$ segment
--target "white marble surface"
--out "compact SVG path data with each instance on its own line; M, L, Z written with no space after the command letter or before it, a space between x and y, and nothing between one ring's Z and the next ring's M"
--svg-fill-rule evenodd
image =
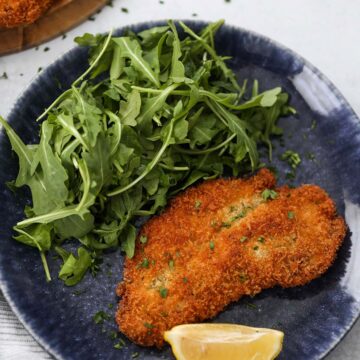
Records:
M113 0L113 7L106 6L100 14L95 15L95 21L87 21L80 26L67 33L67 37L63 40L61 37L40 46L38 50L32 49L17 54L0 57L0 78L5 71L9 79L0 79L0 114L7 115L17 97L37 74L39 68L44 68L60 55L73 47L72 38L85 32L104 32L110 29L138 22L170 18L195 18L203 20L216 20L223 17L227 23L247 28L266 35L291 48L310 61L329 77L344 95L356 112L360 115L360 49L358 39L360 32L360 0L343 1L342 0L232 0L228 3L224 0L164 0L163 5L157 0ZM326 360L353 360L360 359L360 323L358 323L337 348L328 356ZM16 359L25 358L26 350L22 354L18 354ZM40 352L33 359L44 359ZM128 8L128 13L123 12L120 8ZM5 303L0 310L5 311ZM0 360L5 359L0 352Z

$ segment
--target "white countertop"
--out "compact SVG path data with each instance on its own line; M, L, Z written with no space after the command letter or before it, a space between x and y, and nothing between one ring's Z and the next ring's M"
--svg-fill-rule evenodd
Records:
M6 72L8 79L0 79L0 115L7 115L16 99L37 73L39 68L44 68L73 46L72 38L86 32L97 33L139 22L170 18L212 20L225 19L227 23L250 29L265 35L283 44L300 54L321 70L341 91L356 113L360 115L360 49L358 37L360 33L360 0L345 1L339 0L233 0L229 2L223 0L164 0L162 5L159 0L113 0L113 7L107 6L96 16L94 21L88 21L67 33L66 39L58 38L40 46L37 50L32 49L16 54L0 57L0 77ZM358 323L335 350L328 356L326 360L353 360L360 359L360 323ZM33 359L45 359L40 351ZM120 8L127 8L128 12L123 12ZM23 358L19 352L17 359ZM23 354L25 359L26 347ZM45 47L50 49L44 52Z

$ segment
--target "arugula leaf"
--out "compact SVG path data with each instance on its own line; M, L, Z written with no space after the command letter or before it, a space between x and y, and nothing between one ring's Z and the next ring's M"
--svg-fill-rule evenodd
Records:
M172 63L170 77L175 83L179 83L184 82L185 70L183 63L178 59L180 59L182 54L181 50L181 46L177 31L173 21L171 19L168 23L170 28L171 28L173 35L173 44Z
M129 224L123 231L122 233L121 248L126 254L128 258L132 258L134 256L135 250L136 229L133 225Z
M144 104L141 111L137 121L140 127L140 129L144 129L151 119L152 120L156 112L163 108L165 104L167 98L171 93L174 90L180 85L174 84L162 90L160 94L151 98L144 98Z
M110 69L110 80L114 80L118 79L124 70L125 64L125 60L121 55L121 48L119 47L115 47L112 61Z
M83 277L90 266L92 261L91 257L88 251L87 252L85 248L81 247L77 250L78 257L75 257L72 253L68 253L67 255L60 251L55 248L59 254L62 254L63 260L64 262L59 273L59 278L64 281L65 285L69 286L73 286L77 284Z
M200 118L200 119L197 123L193 125L189 134L190 143L190 147L193 148L197 145L203 145L211 142L215 135L218 134L219 130L216 117L208 115Z
M85 213L82 217L78 215L71 215L67 217L63 217L53 221L54 227L56 231L57 235L60 239L68 239L72 237L79 239L84 236L91 231L94 227L94 219L93 215L89 213Z
M39 249L39 251L47 251L50 249L52 240L51 233L53 226L48 224L35 224L28 226L25 230L15 227L15 230L20 234L14 237L17 241L21 242L29 246L35 247Z
M88 150L88 146L84 140L82 136L74 125L73 118L71 115L67 115L63 113L60 113L56 118L56 119L60 126L67 130L70 134L74 136L83 146L84 148Z
M128 37L122 37L118 38L114 38L113 41L119 46L120 50L121 56L131 59L133 65L135 69L139 71L144 77L149 79L156 87L160 87L160 83L158 78L151 68L148 64L142 57L142 51L140 45L136 39L132 39Z
M82 155L85 161L90 174L91 184L90 191L96 196L102 188L107 186L110 184L112 176L110 157L110 148L108 140L102 132L98 137L96 144L93 149L89 152L84 152Z
M133 90L128 96L127 101L120 101L120 105L119 116L121 120L121 123L127 125L132 126L136 126L137 124L136 118L137 118L140 112L141 106L141 98L140 94L137 90Z
M46 187L47 196L51 198L54 202L54 203L63 205L67 199L68 195L68 190L65 183L68 179L67 173L62 165L60 159L54 154L50 144L53 131L54 131L54 126L45 121L42 125L41 130L41 139L37 153L39 159L43 177L43 181Z
M6 121L0 116L0 123L4 128L11 143L13 151L17 154L19 161L19 172L17 178L15 182L15 186L20 187L28 183L29 179L31 165L33 160L34 151L32 151L29 147L25 145L19 137ZM41 185L45 188L44 184ZM41 182L41 180L38 181Z
M210 100L208 103L209 107L213 109L214 113L225 123L226 123L230 130L237 135L238 143L243 143L249 155L252 167L254 170L258 162L258 155L255 142L247 135L246 128L246 124L235 115L227 110L221 105Z
M15 182L15 187L20 187L25 185L29 186L32 194L33 204L33 210L35 214L43 214L53 209L58 205L53 201L54 193L48 196L49 192L47 188L47 184L43 178L38 172L31 172L32 164L33 163L37 148L25 145L19 137L2 117L0 117L0 122L4 127L11 143L13 149L17 155L19 160L19 172Z
M168 31L169 27L167 26L159 26L157 27L153 27L147 30L143 30L137 34L142 40L141 42L143 47L150 48L152 48L157 45L164 34Z

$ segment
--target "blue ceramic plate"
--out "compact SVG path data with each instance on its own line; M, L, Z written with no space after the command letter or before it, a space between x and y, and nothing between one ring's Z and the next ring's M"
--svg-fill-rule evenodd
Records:
M360 307L360 254L359 250L360 220L360 123L350 106L334 86L313 66L291 51L264 37L236 27L224 26L216 37L218 52L234 57L230 64L240 78L259 79L262 89L281 85L291 96L291 102L298 112L298 116L281 120L281 125L285 130L285 146L300 153L303 158L294 184L311 183L320 185L335 199L340 214L345 217L349 228L349 232L334 264L325 275L305 286L289 289L276 288L264 291L254 298L246 297L228 307L212 321L219 322L230 322L280 329L286 333L283 351L278 359L299 359L307 360L324 358L336 345L350 328L359 315ZM122 277L123 256L118 252L114 252L107 257L104 269L95 279L89 276L76 288L67 288L58 280L46 283L37 251L19 244L12 240L12 226L23 217L23 209L29 198L26 190L15 195L5 186L5 182L15 178L17 173L17 160L3 131L0 135L0 182L1 204L0 210L1 228L0 275L1 287L12 308L25 326L42 346L58 359L129 359L135 351L141 359L173 359L169 346L162 351L139 347L126 340L126 347L120 351L113 348L114 341L109 338L108 332L117 328L111 320L103 326L95 325L92 317L99 309L114 314L117 300L114 291L116 284ZM65 90L87 66L87 49L75 48L46 69L31 85L17 102L8 119L26 143L37 141L38 125L34 120L59 94L58 81L62 83ZM49 257L52 278L56 279L58 263ZM160 23L148 23L131 26L133 31L139 31ZM286 170L285 165L275 159L275 164L282 174ZM190 26L198 30L206 23L188 22ZM278 154L284 151L279 143L277 147Z

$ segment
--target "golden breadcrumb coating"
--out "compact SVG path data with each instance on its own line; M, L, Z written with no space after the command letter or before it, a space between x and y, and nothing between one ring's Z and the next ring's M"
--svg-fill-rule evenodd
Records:
M40 17L50 6L55 0L0 0L0 27L5 27L9 28L32 23Z
M346 226L343 219L337 215L334 203L320 186L305 185L295 189L284 187L275 189L278 195L276 199L263 200L262 191L275 187L275 179L269 170L261 170L257 175L248 179L223 179L208 181L189 189L172 200L167 210L159 216L154 217L143 226L138 237L135 256L125 261L124 280L118 287L117 292L121 299L116 316L120 331L133 341L144 346L163 346L163 332L179 324L198 322L214 317L227 305L245 295L254 295L264 289L279 285L283 287L291 287L305 284L323 274L333 262L346 232Z

